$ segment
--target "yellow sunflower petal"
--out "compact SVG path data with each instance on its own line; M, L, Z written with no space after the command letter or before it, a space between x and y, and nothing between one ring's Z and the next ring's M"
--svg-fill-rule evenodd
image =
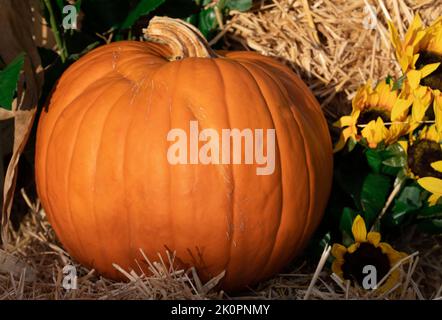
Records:
M440 172L442 172L442 161L437 161L432 163L431 162L431 166L436 170Z
M422 121L428 108L428 106L423 98L416 96L415 96L412 107L412 121L418 123Z
M390 265L392 269L395 265L408 256L406 253L395 250L392 246L387 243L383 242L381 242L378 247L381 248L382 252L386 255L387 255Z
M380 96L378 92L374 92L368 96L366 104L370 106L376 106L380 105Z
M387 292L396 286L400 281L400 279L401 273L399 269L395 269L395 270L391 272L387 279L382 283L381 283L379 289L378 287L378 291L379 293L383 293Z
M437 53L438 54L442 54L442 19L440 16L436 21L435 20L429 28L428 27L429 37L428 42L426 46L426 49L431 52Z
M365 223L363 219L360 215L357 215L357 216L353 222L352 228L352 232L355 240L357 242L366 242L367 236L367 231Z
M433 206L437 204L439 200L442 196L442 194L433 194L428 198L428 202L430 206Z
M432 63L434 64L429 64L424 66L423 68L419 70L421 74L420 73L420 77L421 79L426 77L436 70L439 67L440 63Z
M340 244L334 243L331 250L331 254L337 259L343 259L345 253L347 253L347 248L344 246Z
M333 273L337 274L342 280L343 278L343 273L342 268L344 261L342 260L335 259L332 264L332 266L331 268Z
M345 146L349 138L353 137L354 139L355 135L354 131L352 127L348 127L348 128L343 129L340 135L339 141L336 144L333 150L333 152L337 152L343 149Z
M413 37L418 30L422 28L423 24L419 14L416 14L406 33L404 41L405 43L409 43L411 42Z
M429 140L434 141L439 143L441 140L441 133L437 131L435 124L430 126L427 126L422 129L419 135L419 140Z
M437 178L431 177L424 177L417 180L417 182L425 189L434 194L442 195L442 180Z
M404 151L405 152L407 152L408 148L408 142L406 141L400 140L402 141L398 141L398 143L402 148Z
M386 81L383 81L379 82L375 89L378 94L378 104L382 106L386 107L390 110L395 103L397 98L397 92L396 90L392 90L392 84L388 84Z
M381 234L378 232L370 232L367 234L367 238L368 242L369 242L375 246L378 246L380 242L381 238Z
M421 80L421 72L418 70L410 70L407 74L407 78L409 82L409 84L412 90L413 90L419 87L419 84Z
M385 254L393 250L394 250L391 246L391 245L385 242L383 242L379 244L379 247L383 250L381 251Z
M353 253L359 248L360 243L358 242L356 243L355 243L351 245L347 248L348 253L352 254Z
M405 121L397 123L392 123L389 128L387 137L385 139L386 144L392 144L396 142L400 137L404 135L409 131L410 127L408 121Z
M398 98L394 103L391 114L391 120L394 121L399 121L404 120L404 118L408 112L409 109L412 104L413 100L411 96L407 99L402 99Z
M401 67L403 73L405 73L407 72L410 65L410 58L405 55L398 57L398 61Z
M389 133L388 129L386 128L382 119L379 116L377 120L373 120L368 123L361 132L362 136L366 139L370 148L376 148L378 144L387 138Z
M388 23L388 25L390 33L390 38L394 48L397 50L400 50L401 46L401 41L398 32L393 23L390 19L387 23Z
M395 250L391 245L385 242L381 242L378 246L382 251L388 257L390 264L391 268L392 267L398 262L408 256L406 253Z
M333 123L333 126L336 127L341 128L350 125L352 118L351 116L342 116L339 120Z
M370 79L366 84L360 87L357 91L355 96L352 100L352 110L354 111L358 110L362 110L367 100L368 95L369 95L372 90L372 85Z
M436 90L434 93L434 100L433 107L435 115L435 122L438 132L442 132L442 95L441 95L439 90Z

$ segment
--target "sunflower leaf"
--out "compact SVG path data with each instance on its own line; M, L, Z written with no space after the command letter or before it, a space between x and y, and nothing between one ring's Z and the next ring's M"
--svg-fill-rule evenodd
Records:
M394 156L382 161L382 164L390 167L397 168L401 168L405 166L406 164L406 159L405 157L401 155L396 155L398 156Z
M353 221L357 215L357 213L353 210L347 207L345 207L342 212L342 214L340 220L339 227L340 231L349 235L353 234L352 233L352 227Z
M396 199L390 215L388 215L388 223L392 225L397 226L403 224L406 219L414 214L418 209L422 207L423 203L421 195L421 189L416 185L413 185L405 187Z
M417 219L425 219L438 218L442 218L442 205L436 205L432 206L426 207L420 209L418 214L417 215Z
M399 144L393 144L384 149L367 149L365 152L368 164L375 173L384 173L389 175L396 176L398 172L398 169L403 168L406 164L406 155L402 149Z
M380 152L372 149L367 149L366 153L365 153L367 160L368 163L372 170L376 173L381 173L382 163L383 160Z
M361 192L361 205L364 211L364 219L367 224L367 227L371 226L374 221L381 211L385 204L389 191L391 188L391 179L384 175L375 173L371 173L367 175L364 181Z

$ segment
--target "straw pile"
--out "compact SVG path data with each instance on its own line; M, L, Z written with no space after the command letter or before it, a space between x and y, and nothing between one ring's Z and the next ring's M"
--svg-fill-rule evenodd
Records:
M284 274L278 275L257 287L232 297L214 287L223 274L203 285L194 270L176 270L173 266L173 253L150 262L152 274L147 276L124 272L129 282L116 282L104 279L74 262L59 244L38 203L31 201L22 192L30 211L18 232L11 231L14 241L0 251L0 299L245 299L373 299L442 299L442 237L423 236L410 230L394 245L398 249L412 254L399 267L402 271L402 289L375 298L371 292L351 287L334 277L324 264L330 253L329 249L324 251L321 260L313 263L302 258L292 264ZM255 50L263 54L276 57L286 63L303 78L320 101L330 123L345 112L357 87L370 78L376 79L399 72L388 37L386 20L392 18L402 36L416 11L420 13L424 21L428 23L442 14L442 1L424 0L315 0L275 0L258 2L252 11L245 13L232 12L230 20L222 26L222 31L211 43L218 42L222 37L229 48ZM76 290L66 290L63 286L63 268L68 264L77 268L78 281ZM367 5L374 9L376 21L371 18Z
M395 246L399 249L412 254L405 259L406 264L397 265L402 274L401 289L395 292L388 292L381 296L373 296L373 292L351 287L334 276L324 265L330 253L329 249L325 251L317 266L302 258L290 265L286 273L278 275L259 286L231 296L222 291L217 291L215 286L224 274L221 274L205 284L201 283L195 270L178 270L174 268L174 257L172 253L158 258L158 261L148 261L152 275L138 275L133 272L128 273L116 266L128 279L128 282L115 282L96 275L94 271L86 269L71 259L56 239L53 231L45 218L45 213L38 203L32 204L22 191L30 211L18 232L11 231L14 241L6 247L6 251L0 249L0 300L5 299L442 299L442 239L424 237L410 232ZM66 274L65 266L75 266L78 278L76 289L66 290L64 279Z
M233 13L231 20L224 26L223 33L228 34L227 38L241 44L243 48L257 51L265 55L276 57L290 66L308 85L320 102L329 121L334 121L350 107L349 101L358 87L369 79L378 79L391 75L399 74L400 69L394 58L394 53L389 38L387 20L392 20L397 27L401 36L403 36L415 13L419 12L425 24L442 15L442 1L426 0L310 0L274 0L272 1L262 1L252 12L242 13Z

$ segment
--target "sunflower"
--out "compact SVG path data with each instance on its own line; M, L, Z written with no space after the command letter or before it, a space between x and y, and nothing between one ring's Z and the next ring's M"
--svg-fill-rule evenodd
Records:
M442 160L442 148L441 144L442 138L442 133L436 129L436 125L432 125L430 126L425 126L420 132L417 138L411 137L410 141L399 141L399 143L407 154L407 173L411 178L416 179L427 177L433 177L442 179L442 173L433 168L432 163Z
M424 27L420 16L416 14L403 40L401 40L396 29L390 20L389 22L390 36L395 50L396 56L403 72L409 80L413 88L417 88L419 84L429 87L434 90L442 90L442 17L438 19L429 27Z
M349 280L357 283L358 285L363 286L363 281L366 276L364 272L364 267L370 265L376 267L376 282L379 283L383 278L389 274L386 280L376 289L381 292L385 292L391 289L398 283L400 276L400 270L396 269L390 272L391 268L397 264L401 260L407 256L405 253L399 252L392 248L388 243L382 242L380 233L376 232L367 232L365 223L362 217L358 215L355 219L352 226L352 231L355 241L353 244L348 247L335 243L332 248L332 254L335 258L332 265L332 271L344 280Z
M402 135L409 131L408 111L413 102L411 95L400 92L393 88L393 81L380 81L373 90L372 81L368 81L366 84L359 88L355 96L352 101L352 109L351 114L341 117L334 125L342 129L340 138L334 149L335 152L341 150L349 139L359 141L364 137L370 148L376 148L379 143L383 141L388 144L393 143Z
M433 177L424 177L417 180L420 186L431 193L432 193L430 197L429 196L428 201L431 206L436 204L442 196L442 179ZM442 174L442 161L437 161L431 164L431 165L433 169Z
M442 132L442 94L439 92L441 91L435 91L434 94L433 108L434 112L435 122L436 128L438 132Z

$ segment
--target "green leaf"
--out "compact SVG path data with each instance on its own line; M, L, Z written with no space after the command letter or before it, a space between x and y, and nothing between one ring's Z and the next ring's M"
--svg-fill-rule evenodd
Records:
M81 6L82 0L77 0L75 3L75 7L77 10L77 12L79 12L81 8Z
M391 145L384 149L367 149L365 152L366 157L369 165L375 173L383 173L394 176L398 173L398 169L403 168L406 164L406 155L401 146L397 143L392 145Z
M396 168L400 168L405 166L407 162L405 157L400 155L396 156L394 156L383 161L382 162L384 165Z
M345 207L342 212L341 218L339 223L339 227L340 231L348 235L352 235L352 227L353 221L357 215L357 213L353 210L347 207Z
M63 10L64 5L65 7L65 1L63 0L56 0L57 5L60 11L60 14Z
M250 9L252 7L253 3L253 1L251 0L226 0L225 7L230 10L246 11Z
M381 171L382 165L382 161L383 161L381 153L377 150L372 149L368 149L365 154L367 159L367 161L372 170L376 173L380 173Z
M25 54L21 53L9 64L0 72L0 106L8 110L12 110L12 103L17 86L17 83L19 79L20 71L22 70L24 63Z
M404 80L406 79L406 76L404 75L400 77L393 85L392 89L395 90L400 90L402 88Z
M417 215L417 219L425 219L438 218L442 218L442 205L435 205L433 206L425 207L420 209Z
M389 191L391 188L391 180L387 176L379 174L373 173L369 173L365 179L362 187L361 196L361 205L364 211L364 219L367 225L367 228L371 227L372 224L381 211L385 204Z
M407 156L405 152L398 142L394 144L389 146L388 146L383 153L382 156L384 160L382 162L383 166L382 171L383 172L390 175L397 175L401 169L406 167L407 161Z
M166 1L164 0L141 0L138 4L129 14L125 20L121 25L120 28L123 29L127 29L131 27L140 17L146 15L157 8L158 7Z
M205 9L200 12L199 17L198 27L201 32L205 37L206 38L210 38L211 34L217 29L218 25L217 18L216 20L216 15L213 8L207 8L209 9Z
M422 192L420 187L416 185L412 185L404 188L395 201L393 208L390 215L388 216L390 224L397 226L403 223L406 218L415 213L418 209L422 207L423 203L421 195Z
M353 151L357 144L357 143L356 139L355 139L351 137L350 138L347 143L347 148L348 152L349 152Z
M415 185L411 185L413 186L408 186L404 188L397 199L397 202L401 202L414 209L420 208L422 206L421 191L420 187L419 187Z

